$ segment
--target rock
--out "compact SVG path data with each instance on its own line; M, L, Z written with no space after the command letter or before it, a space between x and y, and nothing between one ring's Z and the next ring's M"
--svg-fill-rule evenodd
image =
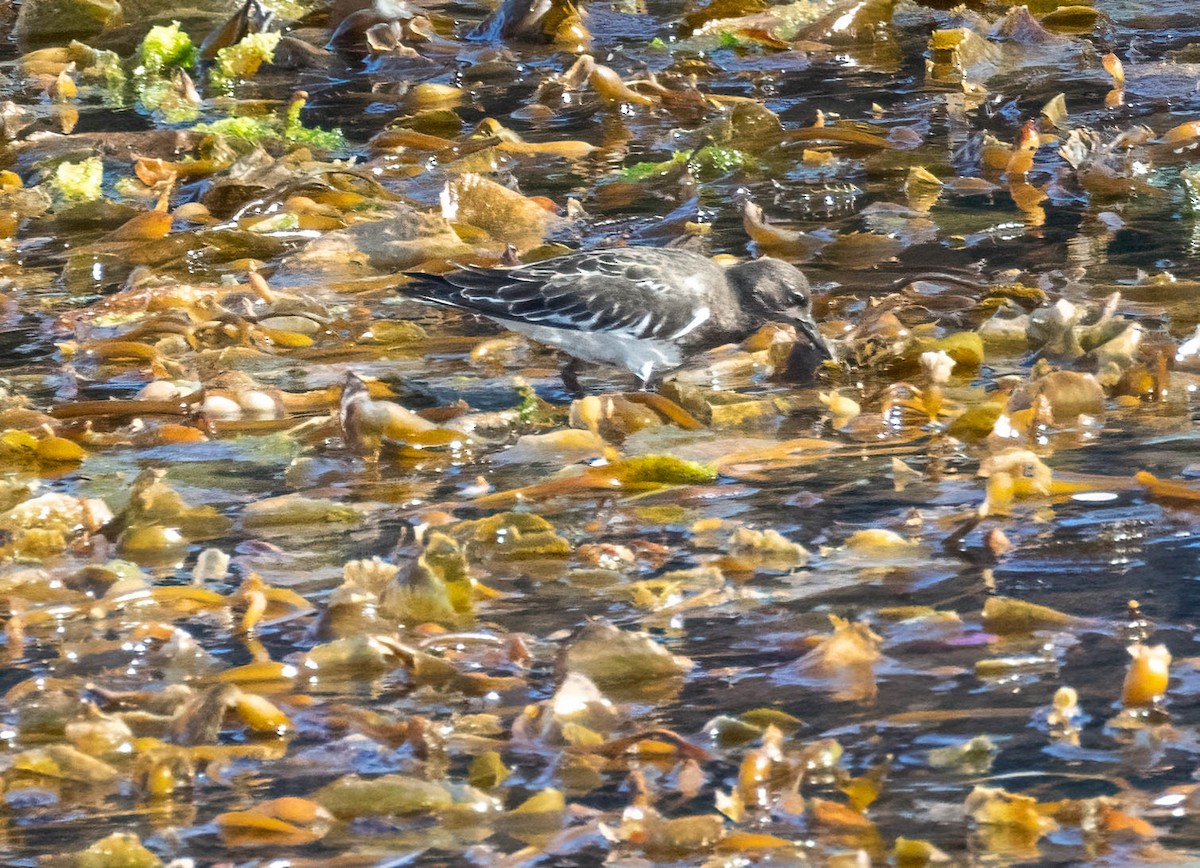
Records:
M447 221L439 215L421 212L408 206L398 205L392 209L392 216L382 220L357 223L343 230L331 232L311 243L300 257L306 260L340 261L362 259L373 268L390 271L412 268L430 260L445 259L472 254L472 248L461 240Z
M117 0L26 0L22 4L16 21L15 34L23 50L32 44L65 43L74 38L85 41L122 21L122 6Z

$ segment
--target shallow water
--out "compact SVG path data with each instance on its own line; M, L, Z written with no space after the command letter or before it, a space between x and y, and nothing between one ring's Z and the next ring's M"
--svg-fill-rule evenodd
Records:
M46 490L103 499L120 515L138 472L157 467L190 506L209 506L232 522L166 553L118 551L112 526L44 562L78 594L42 620L61 588L26 601L12 575L42 559L8 557L1 570L11 608L0 689L60 678L4 701L6 814L0 844L6 865L79 850L116 830L135 832L156 855L216 862L499 864L502 858L546 864L737 864L736 859L822 865L858 857L888 865L896 837L927 839L958 864L1187 864L1200 859L1195 807L1168 788L1195 783L1200 721L1195 585L1200 578L1195 510L1132 484L1136 470L1184 482L1196 475L1197 377L1181 366L1167 396L1122 402L1111 388L1100 418L1047 427L1031 445L1062 479L1077 473L1091 491L1018 500L1008 514L977 520L987 483L976 474L992 445L946 438L938 426L838 428L810 386L787 383L761 368L717 379L726 391L780 403L757 423L689 431L655 426L617 443L623 456L664 453L700 460L796 437L824 438L831 451L817 458L730 469L710 483L539 498L525 502L571 544L568 558L510 560L472 550L472 578L503 594L479 601L463 629L499 646L519 634L530 657L482 652L470 636L443 653L464 672L520 677L521 683L475 696L423 684L403 667L255 687L289 715L287 736L257 735L229 714L212 736L217 745L271 745L272 755L199 763L194 783L156 800L135 783L131 747L108 757L118 777L92 785L21 771L14 758L63 736L31 725L21 707L66 694L72 720L89 698L116 715L114 693L186 682L203 691L220 672L259 660L300 661L349 559L379 557L407 566L420 554L417 527L499 512L475 497L545 481L564 462L506 462L503 454L525 427L460 451L402 449L375 462L345 447L333 422L314 439L288 430L329 410L301 412L266 433L208 425L204 442L138 441L136 426L100 418L101 443L75 424L66 433L90 445L82 465L7 472L14 483L41 477ZM1121 290L1117 312L1171 351L1200 323L1200 229L1180 172L1193 166L1187 149L1146 160L1141 191L1120 182L1106 196L1082 184L1049 139L1088 126L1107 140L1138 123L1158 134L1200 115L1197 68L1159 65L1200 38L1200 15L1171 3L1096 3L1102 20L1061 44L1006 44L977 104L926 76L929 31L975 19L901 2L879 37L807 52L676 44L677 4L649 2L642 13L602 1L588 6L593 56L626 75L693 60L704 93L755 98L794 131L824 115L866 122L881 135L909 127L921 140L912 150L837 150L830 161L802 159L803 143L759 148L752 167L620 187L619 170L704 146L715 119L570 97L539 122L524 113L540 82L575 59L542 45L513 45L497 60L486 45L419 46L432 62L388 65L335 54L325 70L264 70L237 95L285 101L300 86L309 92L305 123L342 129L369 177L423 209L435 208L449 172L435 161L378 153L367 140L409 110L402 93L420 81L463 85L470 95L456 110L466 129L489 116L532 141L583 140L600 148L581 160L513 159L498 179L560 207L575 198L587 214L547 238L574 248L690 241L711 254L751 255L738 204L747 195L778 225L809 232L875 231L904 241L883 261L824 253L805 263L819 315L853 324L907 281L929 275L900 308L904 326L949 334L978 326L975 303L988 287L1017 280L1059 299L1094 307ZM340 384L348 371L386 383L406 408L504 412L522 401L517 375L560 410L543 429L562 428L567 401L552 354L524 345L502 348L498 362L470 358L479 341L504 336L498 327L398 298L388 277L342 263L321 268L293 255L310 237L281 231L240 257L207 247L152 267L157 276L200 284L244 280L246 258L258 259L273 288L310 295L344 324L357 318L418 321L429 340L356 352L349 337L245 363L260 384L294 393ZM0 340L1 385L36 409L133 396L157 374L139 361L107 362L71 349L65 313L92 310L127 284L129 262L76 253L112 228L29 218L0 251L0 283L8 307ZM800 719L783 740L789 758L825 738L841 744L841 760L804 778L803 796L844 802L838 784L890 762L882 792L856 826L765 807L725 827L779 836L786 847L646 849L636 834L614 842L599 829L626 829L637 794L668 818L714 813L714 791L729 791L761 732L744 744L715 743L705 724L766 706ZM570 764L579 752L551 739L511 739L516 720L559 689L563 651L591 618L642 631L696 665L678 681L608 690L621 719L601 740L664 727L709 750L696 791L676 786L680 755L610 757L585 776ZM512 772L476 829L429 812L343 821L308 843L242 847L221 838L216 817L281 795L309 796L342 774L403 773L462 786L480 748L462 720L495 714L494 747ZM121 554L155 587L187 585L202 549L232 554L230 573L207 587L230 596L250 573L303 596L314 610L273 612L247 635L229 610L93 609L107 582L86 572ZM943 180L982 177L977 141L984 130L1007 142L1059 92L1070 112L1058 132L1047 128L1026 180L1047 196L1030 207L1010 178L986 192L946 192L926 211L881 212L880 204L905 206L908 169L921 165ZM1034 837L970 817L963 803L979 784L1032 795L1039 803L1104 796L1153 830L1085 827L1064 820ZM838 699L837 680L795 668L835 617L868 621L880 638L868 696ZM1175 660L1167 696L1149 715L1122 718L1122 683L1133 643L1166 644ZM724 568L716 596L692 607L640 603L632 583L704 565ZM263 527L243 522L251 503L294 493L360 508L356 522L313 520ZM812 552L804 566L729 563L726 538L735 525L774 530ZM1048 606L1081 620L1025 634L989 632L979 613L994 595ZM1030 377L1032 353L989 348L984 364L947 384L949 398L975 403L1004 376ZM564 790L569 807L546 834L517 834L493 818L547 787ZM75 133L134 133L164 127L161 117L85 97ZM19 68L14 40L0 43L0 99L44 109L47 98ZM895 377L869 365L824 375L874 413ZM194 669L137 630L143 621L186 631L214 659ZM1084 716L1074 737L1051 732L1044 715L1060 686L1075 687ZM984 735L994 744L990 762L936 766L928 753ZM600 578L578 549L589 542L628 546L638 557ZM1108 50L1122 56L1129 77L1122 106L1104 106L1112 81L1098 60ZM43 151L27 135L6 165L32 186ZM581 378L589 392L611 395L633 387L624 375L593 366ZM855 531L884 528L913 541L898 549L848 545ZM464 33L487 13L471 4L428 5ZM390 622L379 630L436 649L433 633ZM428 740L386 729L420 716L439 734ZM200 180L175 191L172 208L206 195ZM726 520L722 538L707 542L697 522ZM995 556L986 534L1001 528L1012 549ZM130 165L107 159L106 192ZM918 475L898 485L897 457ZM697 591L683 580L673 604ZM1169 271L1169 289L1145 281Z

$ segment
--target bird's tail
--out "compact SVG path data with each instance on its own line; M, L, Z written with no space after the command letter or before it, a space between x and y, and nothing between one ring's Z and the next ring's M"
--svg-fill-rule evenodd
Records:
M410 281L396 285L395 289L402 294L418 300L450 306L460 306L462 302L462 289L443 275L424 272L401 272Z

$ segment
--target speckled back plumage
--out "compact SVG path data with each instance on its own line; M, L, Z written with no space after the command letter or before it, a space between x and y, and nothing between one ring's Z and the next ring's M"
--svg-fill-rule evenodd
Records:
M806 308L808 284L801 272L784 262L764 259L724 269L703 255L682 250L635 247L575 253L512 268L465 267L444 275L411 275L420 281L401 288L407 295L485 315L540 342L549 343L578 358L623 366L647 380L654 374L680 365L686 353L740 340L786 310Z

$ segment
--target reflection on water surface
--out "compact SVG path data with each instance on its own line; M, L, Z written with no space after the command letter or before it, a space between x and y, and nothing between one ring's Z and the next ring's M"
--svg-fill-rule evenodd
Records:
M46 857L92 865L198 863L477 864L1188 864L1200 858L1195 826L1200 677L1195 654L1197 290L1200 15L1172 3L947 7L947 3L599 3L499 18L477 4L290 4L243 11L197 66L174 29L147 30L178 18L196 46L238 10L218 2L186 10L89 5L70 47L48 4L25 0L0 10L0 280L0 605L3 609L3 861L25 865ZM800 263L842 362L798 383L790 331L774 329L702 357L648 398L618 371L586 367L587 400L573 402L558 379L559 358L467 313L427 308L395 293L401 272L544 258L569 249L669 244L738 257L769 254ZM254 71L251 48L284 28L269 62Z

